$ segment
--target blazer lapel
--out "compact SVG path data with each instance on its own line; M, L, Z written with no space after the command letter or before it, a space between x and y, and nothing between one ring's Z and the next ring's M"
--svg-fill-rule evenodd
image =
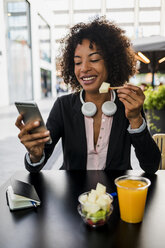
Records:
M118 97L116 97L116 101L115 102L117 106L117 110L114 116L113 117L113 121L111 130L109 143L108 150L107 154L106 167L110 164L114 153L117 148L118 143L119 145L119 140L122 130L124 120L123 113L123 108L124 108L123 104L119 101ZM125 115L125 112L124 113Z
M80 150L84 151L83 158L80 158L84 160L79 162L83 165L84 168L83 169L86 169L87 159L87 147L86 134L85 127L84 116L81 111L81 109L82 103L80 102L79 93L76 97L75 101L73 105L73 110L74 114L73 119L74 117L74 122L76 123L77 133L78 131L79 140L77 140L75 141ZM82 169L82 165L81 168Z

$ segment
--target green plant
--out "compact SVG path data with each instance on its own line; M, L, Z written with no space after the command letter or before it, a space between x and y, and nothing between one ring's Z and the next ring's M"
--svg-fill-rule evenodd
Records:
M145 91L144 92L146 99L145 97L144 105L144 109L147 110L155 109L160 110L164 108L165 108L165 85L161 85L163 86L159 86L155 89L154 89L151 87L150 87Z
M153 109L149 112L151 113L147 113L147 119L150 130L155 131L155 133L158 133L162 130L156 126L158 125L155 125L155 123L160 120L160 117L156 115L155 114ZM152 122L153 119L154 122Z
M145 97L144 106L144 110L146 110L147 115L147 119L150 130L152 130L152 132L157 133L161 132L161 129L157 127L160 125L158 124L160 120L160 115L159 117L158 110L160 110L165 109L165 85L161 85L163 86L159 86L156 88L150 87L146 90L144 91Z

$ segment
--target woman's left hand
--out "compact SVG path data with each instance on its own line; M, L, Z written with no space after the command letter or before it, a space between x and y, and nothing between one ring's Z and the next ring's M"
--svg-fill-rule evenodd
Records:
M130 123L131 127L131 128L135 129L140 127L143 121L142 119L141 112L145 98L144 94L140 87L129 84L125 85L124 86L124 87L118 90L117 91L119 99L124 105L125 107L125 114Z

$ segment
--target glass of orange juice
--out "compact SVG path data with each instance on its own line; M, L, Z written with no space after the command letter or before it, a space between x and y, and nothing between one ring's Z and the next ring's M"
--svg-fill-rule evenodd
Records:
M138 223L142 221L144 212L148 188L151 184L150 180L144 177L138 176L124 175L126 176L122 176L115 179L115 183L117 187L118 200L119 202L120 216L123 221L130 223Z

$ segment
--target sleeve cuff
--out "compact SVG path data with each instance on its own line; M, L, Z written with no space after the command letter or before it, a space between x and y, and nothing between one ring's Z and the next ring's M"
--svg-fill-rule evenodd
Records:
M135 129L131 129L131 126L129 125L128 129L127 129L130 134L140 133L145 129L147 125L145 120L143 117L143 122L141 126L139 128Z
M25 157L27 162L28 162L28 164L34 167L37 166L41 165L44 161L45 157L45 153L43 153L43 155L40 161L36 163L32 163L30 159L29 153L26 153Z

